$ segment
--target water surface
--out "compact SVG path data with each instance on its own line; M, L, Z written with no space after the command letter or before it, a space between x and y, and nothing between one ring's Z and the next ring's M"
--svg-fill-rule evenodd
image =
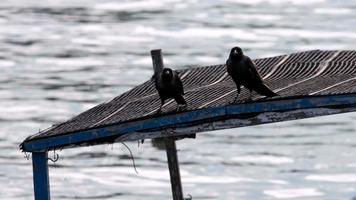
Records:
M343 50L356 48L356 2L349 0L340 1L322 0L227 0L223 1L181 0L116 1L68 0L24 1L20 0L4 0L0 4L0 117L0 199L33 199L32 172L31 162L18 149L18 144L28 136L53 124L61 122L83 111L112 98L147 80L153 74L149 52L153 48L163 48L165 65L177 68L184 68L194 65L207 65L224 63L230 48L236 45L242 46L248 56L256 58L314 49ZM190 194L196 199L352 199L356 194L356 158L355 113L346 114L252 127L227 130L199 134L196 140L187 139L178 142L182 178L185 194ZM134 155L139 174L134 171L128 150L122 144L106 145L67 150L59 152L60 160L50 166L52 199L155 199L171 199L170 188L165 152L153 147L149 140L138 147L136 143L128 143Z

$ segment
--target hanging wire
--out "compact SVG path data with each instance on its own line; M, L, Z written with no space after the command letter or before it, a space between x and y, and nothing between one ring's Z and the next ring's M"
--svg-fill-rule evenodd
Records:
M185 198L183 199L185 200L192 200L192 195L188 194L187 196L189 197Z
M59 160L59 156L55 151L57 150L53 150L53 158L48 158L48 160L52 161L54 163L58 161Z
M129 147L123 142L120 142L129 150L131 157L134 169L137 174L139 174L137 170L134 158L132 153Z
M30 160L30 156L31 154L27 152L24 152L24 157L28 160Z

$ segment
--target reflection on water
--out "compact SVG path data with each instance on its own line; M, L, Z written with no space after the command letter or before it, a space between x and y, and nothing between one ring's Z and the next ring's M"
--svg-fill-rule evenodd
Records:
M307 0L227 0L223 1L175 0L160 1L156 0L118 2L110 0L101 1L87 0L74 1L66 0L27 1L17 0L5 0L0 3L0 99L0 199L32 199L32 171L31 164L18 149L19 143L29 135L67 119L102 102L107 101L149 78L153 74L149 52L152 48L163 48L165 65L177 68L198 65L224 64L230 46L241 45L250 57L262 57L318 48L325 49L355 49L356 44L355 25L355 1ZM355 129L355 113L342 115L199 134L196 140L189 139L178 142L182 179L185 193L193 195L193 199L352 199L356 194ZM128 143L134 155L139 174L135 173L128 150L120 144L72 149L59 152L60 160L50 167L52 199L171 199L170 186L165 152L153 146L147 139L144 144Z

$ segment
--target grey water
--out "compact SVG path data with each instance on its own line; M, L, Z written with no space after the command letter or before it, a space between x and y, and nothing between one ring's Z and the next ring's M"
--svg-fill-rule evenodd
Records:
M177 68L183 68L193 65L208 65L225 63L230 47L240 45L250 57L257 58L315 49L328 49L333 50L356 49L356 1L346 0L339 1L327 0L225 0L221 1L205 0L148 0L144 1L48 0L39 1L3 0L0 4L0 192L0 199L14 200L23 199L33 199L32 164L19 149L19 144L28 136L73 116L100 103L111 99L148 79L153 74L149 51L155 48L163 49L165 65ZM346 114L198 134L197 139L188 139L177 142L184 193L192 195L193 199L318 199L322 200L353 199L356 195L356 113ZM149 200L172 199L165 152L158 149L149 140L138 147L137 143L128 143L134 155L138 173L134 170L129 152L122 144L105 145L64 150L59 152L60 160L50 166L51 199L125 199L132 200L145 199Z

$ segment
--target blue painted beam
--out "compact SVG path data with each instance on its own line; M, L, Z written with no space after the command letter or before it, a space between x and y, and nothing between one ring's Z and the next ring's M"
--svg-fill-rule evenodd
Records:
M48 163L48 156L47 152L34 152L33 154L32 152L33 171L34 191L35 200L50 200L50 188L49 184Z
M261 102L223 106L222 107L208 108L163 116L130 122L99 128L68 134L50 137L36 140L28 141L23 144L23 150L28 152L41 151L46 151L52 149L66 147L76 144L80 144L91 141L113 136L119 136L133 132L176 126L200 121L209 120L217 121L224 118L230 118L236 115L269 112L281 112L289 110L316 108L335 106L339 106L356 105L356 94L348 94L346 95L320 96L308 96L300 98Z

